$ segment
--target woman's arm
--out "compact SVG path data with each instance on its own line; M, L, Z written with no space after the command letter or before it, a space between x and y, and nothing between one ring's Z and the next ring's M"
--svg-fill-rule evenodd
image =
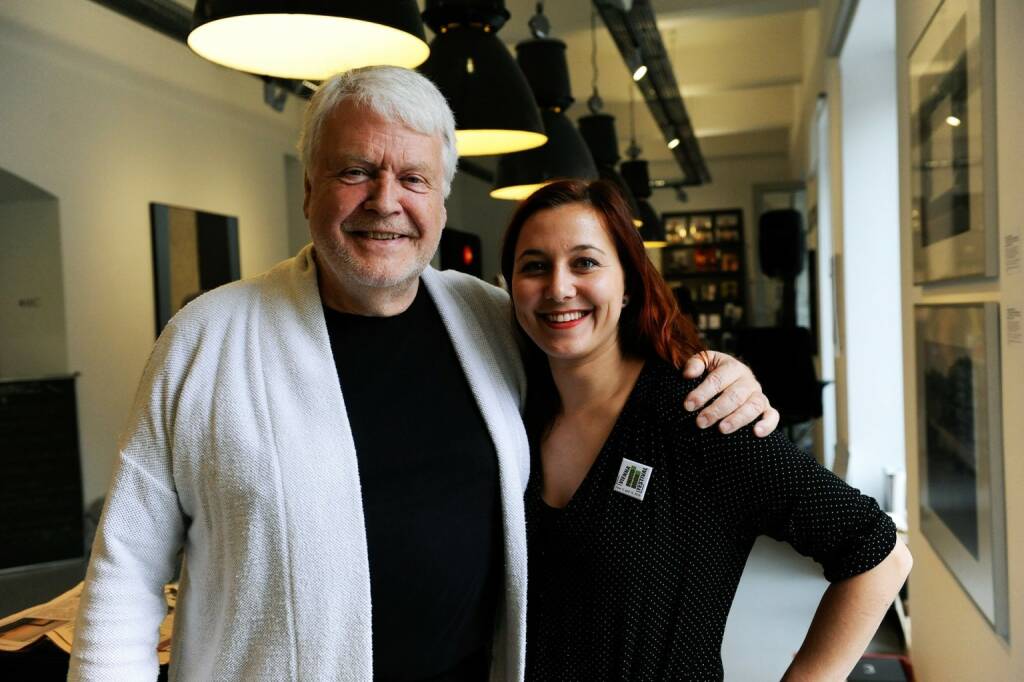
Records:
M824 593L804 641L783 679L787 682L845 680L858 661L911 569L913 559L903 542L897 539L894 548L882 562L866 572L832 584Z

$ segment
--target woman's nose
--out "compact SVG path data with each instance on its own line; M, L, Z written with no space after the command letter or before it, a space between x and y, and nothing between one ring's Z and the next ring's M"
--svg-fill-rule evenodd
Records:
M548 286L548 290L547 295L549 299L556 301L562 301L572 299L576 294L574 280L571 274L560 268L556 268L552 271Z

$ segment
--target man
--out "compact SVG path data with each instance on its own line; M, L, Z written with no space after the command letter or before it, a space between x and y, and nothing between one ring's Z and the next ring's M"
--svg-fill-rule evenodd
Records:
M529 473L528 445L519 414L525 387L504 293L468 276L428 269L446 219L444 203L455 170L454 121L442 95L412 70L378 67L349 72L324 83L307 110L301 144L306 173L304 207L314 245L258 278L232 284L200 297L174 318L158 341L142 380L89 567L71 666L72 679L155 678L157 626L164 613L162 586L173 575L180 548L186 552L174 632L172 677L184 679L420 679L443 680L522 679L525 631L525 539L521 496ZM728 360L695 400L701 402L740 375L714 408L727 412L753 391L753 399L729 418L741 425L761 412L762 397L745 367ZM770 432L778 417L770 410L759 426Z

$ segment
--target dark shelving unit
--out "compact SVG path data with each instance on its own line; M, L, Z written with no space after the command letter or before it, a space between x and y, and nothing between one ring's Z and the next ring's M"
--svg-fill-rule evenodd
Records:
M728 350L730 346L730 331L746 323L747 304L743 212L739 209L716 210L667 213L663 215L668 243L662 254L662 267L664 278L674 290L683 312L690 314L710 348Z

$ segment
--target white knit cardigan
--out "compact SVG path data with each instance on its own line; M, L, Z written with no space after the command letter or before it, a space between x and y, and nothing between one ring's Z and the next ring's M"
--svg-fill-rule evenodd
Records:
M157 342L140 385L100 525L80 609L69 678L87 680L156 679L158 626L165 613L162 587L172 576L180 548L186 557L176 615L170 678L181 680L340 680L364 682L372 679L371 602L366 540L356 456L324 320L311 246L257 278L230 284L204 295L174 317ZM522 496L529 472L528 444L519 413L526 383L511 333L506 294L464 274L427 269L421 276L442 317L497 451L503 512L505 581L494 641L492 680L522 680L525 652L526 548ZM367 348L365 362L384 361Z

